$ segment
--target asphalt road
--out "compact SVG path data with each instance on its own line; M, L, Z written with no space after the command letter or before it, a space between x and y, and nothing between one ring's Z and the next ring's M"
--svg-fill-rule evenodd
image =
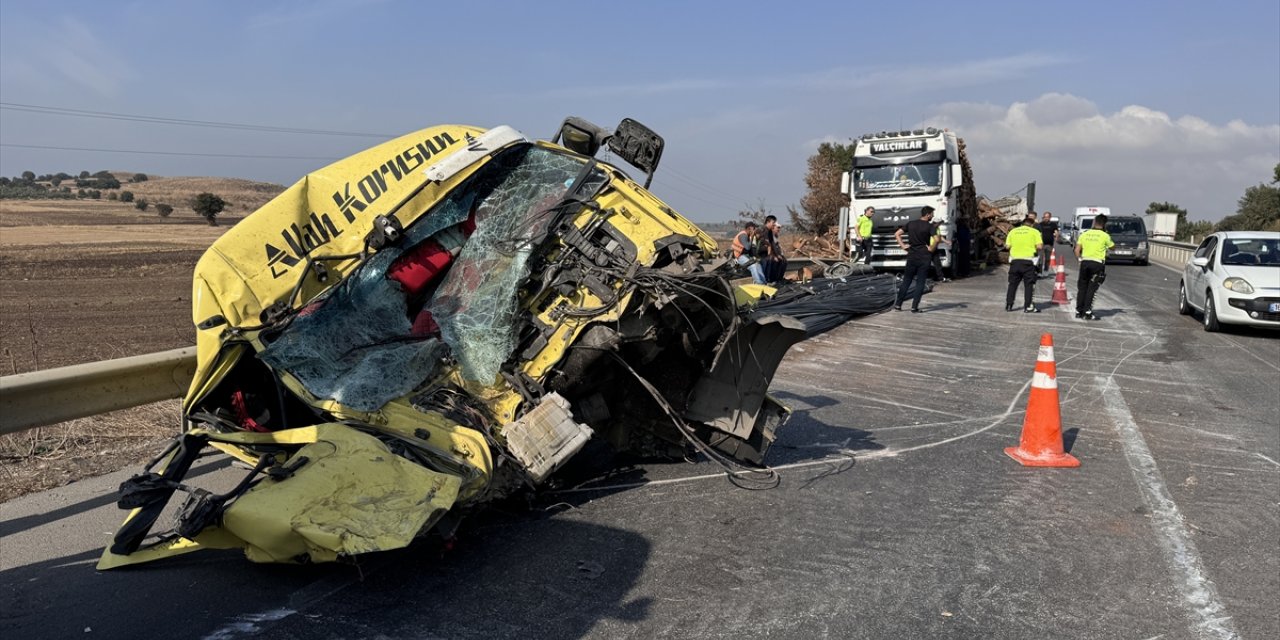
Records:
M385 638L1232 638L1280 638L1280 333L1236 330L1212 335L1175 311L1178 272L1164 267L1111 266L1095 308L1103 320L1087 324L1059 306L1037 314L1003 312L1004 269L941 285L924 299L925 314L887 313L860 319L796 347L783 365L773 391L796 411L768 459L781 476L779 487L761 492L737 488L708 464L668 463L631 467L587 487L546 495L531 510L497 509L470 524L452 550L431 543L363 559L359 565L255 566L234 552L205 552L135 569L98 573L92 565L121 516L110 493L131 470L0 504L0 634L7 638ZM1022 468L1002 452L1017 444L1041 332L1054 336L1063 426L1071 453L1083 462L1078 469ZM228 470L209 463L203 479L225 483ZM1038 300L1049 301L1052 279L1038 284ZM1067 288L1075 294L1073 262Z

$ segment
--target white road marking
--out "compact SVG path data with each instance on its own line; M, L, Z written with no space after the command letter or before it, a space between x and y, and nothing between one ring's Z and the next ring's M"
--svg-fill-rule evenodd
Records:
M1099 376L1097 380L1102 392L1102 399L1118 430L1124 451L1135 480L1151 513L1153 524L1180 592L1192 616L1195 630L1199 637L1220 639L1239 638L1238 634L1218 597L1216 587L1206 574L1186 523L1171 496L1154 459L1117 385L1113 380Z
M1254 455L1263 459L1269 462L1278 467L1280 467L1280 463L1273 459L1260 453L1255 452Z
M1220 334L1215 334L1219 338L1225 340L1232 345L1275 370L1280 371L1280 367L1254 353L1243 345L1224 335Z

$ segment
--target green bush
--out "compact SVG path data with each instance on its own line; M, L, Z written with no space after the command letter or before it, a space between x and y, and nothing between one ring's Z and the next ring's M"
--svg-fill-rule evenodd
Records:
M119 194L113 191L112 191L107 194L107 199L113 201L120 199L119 198Z
M143 173L136 173L130 178L129 182L135 182L133 183L144 182L149 179L147 175Z
M191 207L195 212L203 217L213 226L217 226L216 216L224 210L228 203L214 194L208 192L204 192L197 195L191 202Z
M156 206L157 213L162 217L168 217L173 211L173 207L167 204L161 203Z
M132 202L134 199L134 193L130 191L125 190L120 192L119 197L120 202Z
M148 207L148 203L145 199L139 198L134 203L135 208L141 211L146 211Z

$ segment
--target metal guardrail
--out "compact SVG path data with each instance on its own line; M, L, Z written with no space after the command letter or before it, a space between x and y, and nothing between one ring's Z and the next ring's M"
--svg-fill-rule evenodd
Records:
M1181 266L1187 264L1198 245L1152 238L1148 240L1150 247L1149 259L1173 266Z
M0 377L0 434L12 433L35 427L184 396L195 373L196 353L194 346L169 351Z

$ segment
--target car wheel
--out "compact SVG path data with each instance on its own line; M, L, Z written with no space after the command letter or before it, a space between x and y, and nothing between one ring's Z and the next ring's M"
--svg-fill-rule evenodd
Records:
M1185 284L1180 283L1178 311L1180 315L1190 315L1193 310L1187 298Z
M1204 307L1203 318L1203 324L1205 332L1215 332L1219 331L1221 327L1216 313L1212 291L1207 291Z

